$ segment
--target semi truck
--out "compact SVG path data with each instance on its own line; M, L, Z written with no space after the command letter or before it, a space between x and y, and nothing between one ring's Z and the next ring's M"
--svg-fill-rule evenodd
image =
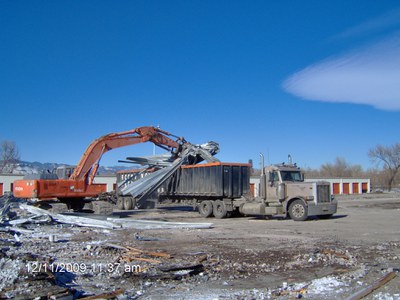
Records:
M216 162L212 163L182 166L161 186L157 190L152 197L159 202L170 201L191 203L198 211L200 215L206 218L210 217L225 218L238 214L250 216L269 216L280 215L291 218L295 221L303 221L312 216L317 216L321 218L330 218L337 210L337 201L332 197L329 182L304 182L304 173L297 165L289 161L288 163L274 164L266 167L262 164L259 187L259 195L251 195L250 188L250 180L251 164ZM121 187L125 184L129 184L129 180L134 180L147 175L137 170L130 172L125 171L117 174L117 186Z

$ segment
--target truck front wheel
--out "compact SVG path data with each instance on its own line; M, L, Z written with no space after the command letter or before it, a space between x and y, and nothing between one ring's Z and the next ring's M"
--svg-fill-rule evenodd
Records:
M199 214L203 217L207 218L212 216L213 212L213 205L211 201L207 200L206 201L202 201L198 204L198 208Z
M227 211L226 207L223 201L219 200L215 200L213 204L213 212L215 217L221 219L227 217L228 212Z
M289 207L289 214L292 220L293 219L295 221L304 221L306 220L308 216L307 212L307 208L303 201L298 199L292 202Z

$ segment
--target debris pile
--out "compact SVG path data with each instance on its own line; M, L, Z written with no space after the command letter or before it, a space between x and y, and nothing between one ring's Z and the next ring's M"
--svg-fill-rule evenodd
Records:
M356 257L351 255L348 251L344 251L329 249L317 249L312 253L308 253L300 254L294 257L293 260L285 264L285 268L290 270L298 268L300 266L305 267L309 267L317 265L326 267L334 265L346 267L351 267L356 265L357 261Z
M216 221L212 230L204 230L213 226L209 223L168 222L164 220L182 221L186 219L188 211L183 213L159 210L146 211L144 220L136 220L134 216L140 217L140 212L124 213L117 212L112 216L98 216L81 213L60 213L48 212L11 197L2 197L0 203L0 298L31 299L96 299L100 298L113 299L161 299L165 298L188 299L293 299L297 298L312 299L341 299L373 291L369 298L397 299L398 275L399 270L398 261L400 244L397 240L375 243L368 247L354 243L350 245L333 239L320 239L314 238L299 239L297 235L288 242L287 237L272 235L260 240L264 233L260 232L249 238L248 222L244 220ZM238 222L246 226L245 235L238 236ZM270 226L269 222L261 226Z
M86 296L104 294L107 299L113 299L123 294L131 299L143 294L151 286L171 281L185 281L194 276L204 276L206 272L202 261L186 261L186 257L177 257L164 251L143 249L141 243L164 241L163 239L147 238L140 232L132 232L132 229L149 230L180 229L195 230L212 227L210 223L190 223L110 218L106 216L102 219L98 216L93 217L77 213L55 214L20 201L10 196L0 198L1 221L0 226L0 298L48 299L52 296L57 299L72 299Z

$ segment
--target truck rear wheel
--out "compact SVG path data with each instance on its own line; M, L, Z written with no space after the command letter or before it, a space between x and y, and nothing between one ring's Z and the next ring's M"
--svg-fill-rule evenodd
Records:
M305 204L304 204L302 200L299 199L292 202L289 207L289 214L292 220L293 219L295 221L304 221L306 220L308 216L307 212L307 208Z
M220 200L215 200L213 204L213 213L215 217L221 219L227 217L227 215L228 213L226 208L224 202Z
M124 203L123 198L119 197L118 196L117 202L116 204L118 209L120 210L124 210L125 209L124 207Z
M130 197L127 197L123 198L124 205L124 209L127 210L132 210L136 205L136 201L135 201Z
M213 206L212 201L207 200L205 201L201 201L199 205L198 203L198 208L199 214L203 217L207 218L212 216L213 214Z

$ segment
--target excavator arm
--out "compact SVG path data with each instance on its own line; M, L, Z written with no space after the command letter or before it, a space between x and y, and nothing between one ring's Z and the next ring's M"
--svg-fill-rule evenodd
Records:
M101 158L103 154L113 149L145 142L151 142L158 146L175 154L177 154L182 150L182 146L187 142L182 138L180 138L170 133L151 126L146 126L144 127L140 127L124 132L107 134L93 141L87 148L69 179L74 180L88 180L88 184L92 184L100 163ZM174 137L178 140L174 140L169 137Z

